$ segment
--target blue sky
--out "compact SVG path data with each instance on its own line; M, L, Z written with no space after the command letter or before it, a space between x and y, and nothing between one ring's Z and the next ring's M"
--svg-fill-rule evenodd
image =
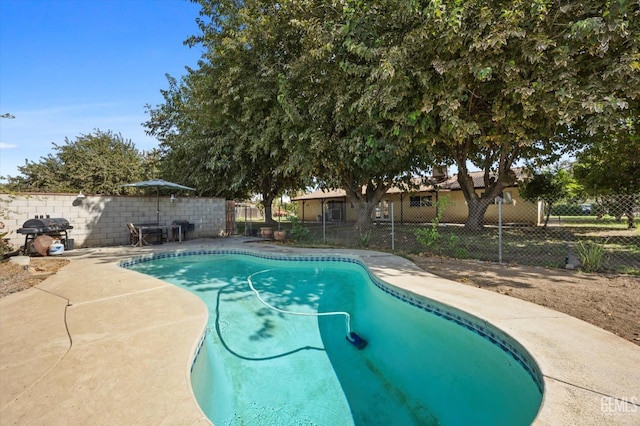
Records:
M66 138L73 142L79 135L93 133L95 129L113 131L132 141L138 150L149 150L159 145L155 139L146 135L141 123L148 120L144 104L156 105L164 101L159 91L168 87L165 73L177 78L185 74L185 66L195 67L201 54L200 49L184 46L182 41L199 32L195 20L200 9L199 5L183 0L0 0L0 114L11 113L16 119L0 118L0 176L18 176L17 166L23 165L26 159L37 162L53 151L52 142L62 146Z

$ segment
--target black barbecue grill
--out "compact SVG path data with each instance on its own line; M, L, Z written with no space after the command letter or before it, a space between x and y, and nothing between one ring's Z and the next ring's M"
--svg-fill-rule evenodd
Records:
M24 252L27 253L29 249L29 242L41 235L47 235L61 240L67 250L68 248L68 236L67 231L74 228L69 223L67 219L61 218L34 218L26 221L16 232L25 236Z
M187 240L188 234L193 231L194 231L195 227L195 224L188 222L190 221L184 220L174 220L171 225L179 225L181 228L182 236L182 240ZM176 239L178 230L174 228L173 232L173 236L174 240Z

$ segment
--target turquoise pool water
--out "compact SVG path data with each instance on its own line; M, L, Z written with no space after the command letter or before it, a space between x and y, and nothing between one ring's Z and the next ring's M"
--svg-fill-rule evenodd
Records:
M192 370L194 392L203 410L216 425L240 424L379 425L529 425L534 418L541 403L541 383L534 364L515 343L485 324L424 299L407 298L382 282L374 282L364 267L356 261L340 261L336 258L299 258L286 260L233 253L170 256L153 260L135 261L124 266L180 286L198 295L208 306L210 314L206 337ZM253 284L265 301L281 309L302 312L347 311L351 316L351 328L370 343L363 351L347 342L344 316L318 317L291 316L273 311L261 304L248 286L247 276L265 270L253 277Z

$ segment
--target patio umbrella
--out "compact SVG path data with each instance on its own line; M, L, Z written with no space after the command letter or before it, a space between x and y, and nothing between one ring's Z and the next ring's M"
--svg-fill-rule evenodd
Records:
M156 188L157 202L157 219L156 223L160 224L159 223L159 189L162 188L180 189L187 190L196 190L193 188L189 187L167 181L160 179L155 180L143 181L122 185L125 187L140 187L138 188L154 187Z

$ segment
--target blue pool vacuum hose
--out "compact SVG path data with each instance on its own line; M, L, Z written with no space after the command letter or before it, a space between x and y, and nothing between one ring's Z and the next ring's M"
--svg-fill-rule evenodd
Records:
M368 342L354 332L350 332L346 337L347 340L356 347L361 350L365 348L367 346Z

